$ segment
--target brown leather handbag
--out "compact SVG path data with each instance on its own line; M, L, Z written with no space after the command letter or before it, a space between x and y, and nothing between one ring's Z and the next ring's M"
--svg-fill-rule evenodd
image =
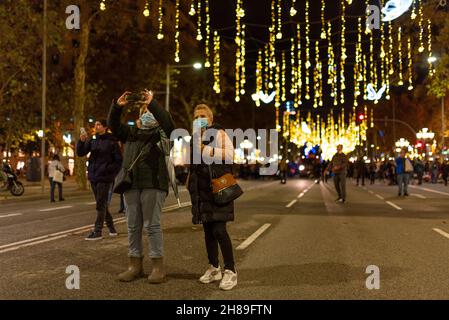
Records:
M232 174L231 173L227 173L218 178L214 178L212 173L211 166L208 166L209 174L210 174L211 184L214 201L218 205L224 205L235 200L243 194L243 191Z

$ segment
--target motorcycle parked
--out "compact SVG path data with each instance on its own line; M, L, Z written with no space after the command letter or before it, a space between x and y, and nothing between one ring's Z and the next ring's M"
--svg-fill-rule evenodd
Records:
M23 195L24 191L24 187L22 183L18 180L17 175L16 175L8 164L4 163L3 166L2 170L4 175L5 175L6 180L3 185L2 187L0 184L0 191L10 191L13 196L19 196Z

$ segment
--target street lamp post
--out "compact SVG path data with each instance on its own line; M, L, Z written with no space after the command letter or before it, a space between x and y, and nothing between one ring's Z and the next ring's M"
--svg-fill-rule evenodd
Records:
M47 55L47 0L44 0L43 17L43 45L42 68L42 114L41 125L42 129L41 148L41 182L42 192L46 191L45 190L45 143L45 130L46 122L45 124L46 116L46 85Z
M426 141L427 140L432 140L434 137L436 135L427 128L422 128L416 135L417 139L422 140L424 140L424 142L426 149L426 153L425 155L427 160L428 156L428 145Z
M165 107L167 111L169 111L170 95L170 85L171 79L170 74L170 70L173 69L185 68L189 68L193 67L194 69L198 70L202 68L202 64L200 63L193 63L195 64L179 65L173 65L167 64L166 69L166 96Z

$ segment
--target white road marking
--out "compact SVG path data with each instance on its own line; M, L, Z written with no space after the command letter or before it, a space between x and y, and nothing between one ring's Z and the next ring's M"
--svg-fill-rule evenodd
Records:
M293 200L288 204L287 203L286 207L289 208L298 201L296 200L297 199Z
M437 228L433 228L432 230L438 233L444 237L448 238L449 240L449 234Z
M297 200L298 199L304 196L305 193L304 192L300 194L297 196Z
M389 201L386 201L386 203L398 210L402 210L402 208L393 203Z
M18 216L22 215L22 213L11 213L13 214L1 215L0 214L0 218L5 218L9 217Z
M438 191L427 188L422 187L410 186L410 187L423 190L430 192L431 192L444 195L449 196L449 193Z
M12 243L0 246L0 253L17 250L21 248L51 241L66 237L71 234L77 234L88 231L92 229L92 225L87 225L81 227L75 228L41 236ZM166 212L178 209L178 204L172 206L164 207L162 211ZM120 218L114 219L114 223L117 224L126 223L126 217L122 217ZM185 207L191 205L191 201L181 203L181 207ZM57 209L61 209L61 207Z
M411 193L411 195L422 199L426 199L426 197L420 194L417 194Z
M72 208L74 206L61 206L63 207L60 207L50 208L38 210L41 212L46 212L59 210L64 209Z
M373 194L375 193L371 190L369 190L367 191L371 194Z
M87 202L84 204L89 205L93 205L97 203L95 202Z
M385 198L377 194L375 194L376 197L382 200L386 199Z
M267 223L268 224L265 224L261 227L248 238L237 247L236 250L243 250L245 249L253 242L264 232L272 225Z

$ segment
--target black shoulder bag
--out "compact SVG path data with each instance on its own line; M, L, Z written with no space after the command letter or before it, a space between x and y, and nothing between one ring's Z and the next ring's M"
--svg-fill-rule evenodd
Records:
M149 149L151 149L152 145L153 144L149 141L153 138L151 137L144 145L138 155L132 163L130 167L128 168L122 167L119 172L115 178L113 192L118 194L122 194L127 191L131 189L133 182L133 177L132 170L135 165L139 160L143 154L144 153L144 149L148 142Z

